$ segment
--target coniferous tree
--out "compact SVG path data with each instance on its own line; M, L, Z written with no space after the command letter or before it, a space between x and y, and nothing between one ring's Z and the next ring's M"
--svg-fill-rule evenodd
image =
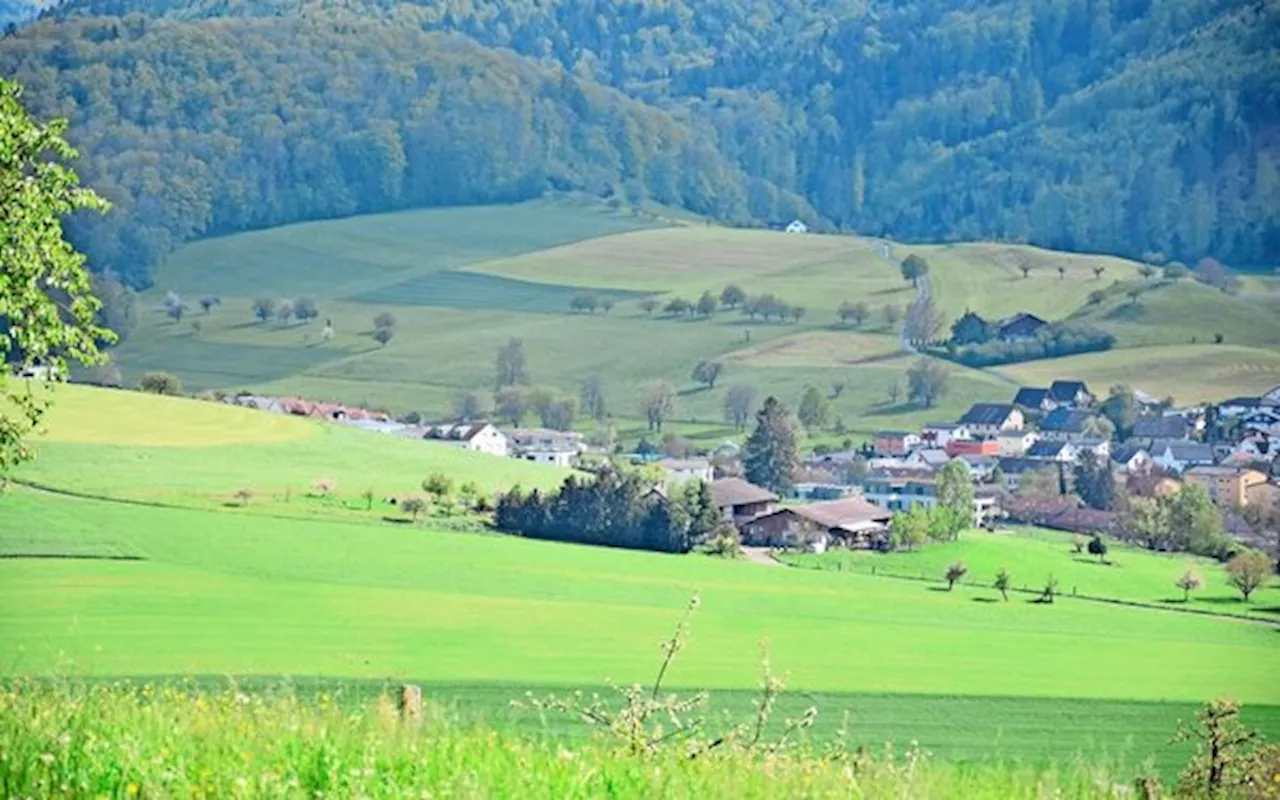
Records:
M743 452L744 471L748 481L782 494L791 490L794 474L799 465L798 449L798 435L796 423L788 409L774 397L768 397L756 417L756 427L746 443Z

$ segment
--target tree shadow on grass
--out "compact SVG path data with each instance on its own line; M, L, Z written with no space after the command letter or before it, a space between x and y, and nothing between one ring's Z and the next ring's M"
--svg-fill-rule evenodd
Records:
M1117 562L1111 561L1099 561L1095 558L1077 557L1073 557L1073 561L1079 563L1105 567L1118 566Z
M992 604L1001 602L998 599L989 597L974 597L970 599L973 602L988 604Z
M949 593L950 591L947 587L939 586L931 586L927 587L928 591L945 593Z

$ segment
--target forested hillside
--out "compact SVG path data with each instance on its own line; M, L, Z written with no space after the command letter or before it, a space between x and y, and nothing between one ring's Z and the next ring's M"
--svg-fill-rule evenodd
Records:
M77 229L98 264L145 265L190 236L354 211L526 197L551 185L674 204L733 221L777 222L794 216L819 217L843 228L910 240L1013 239L1060 248L1195 260L1208 255L1240 266L1273 266L1280 249L1280 0L974 0L959 8L950 0L808 3L801 0L751 0L710 4L597 0L454 0L409 6L386 0L353 0L350 13L296 0L70 0L49 19L0 42L0 70L27 82L38 110L71 114L74 137L90 156L89 179L152 221L143 228L119 220ZM524 55L524 60L424 34L446 31ZM600 87L610 85L636 101L628 104Z

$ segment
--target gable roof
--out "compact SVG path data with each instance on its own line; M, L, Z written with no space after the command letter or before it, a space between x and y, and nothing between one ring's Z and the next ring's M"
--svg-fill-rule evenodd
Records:
M1023 312L1014 315L996 324L996 338L1027 337L1032 336L1042 328L1047 326L1048 322L1030 313Z
M1088 394L1088 389L1084 382L1078 381L1055 380L1051 385L1048 390L1049 397L1056 402L1066 403L1073 402L1080 393Z
M1140 438L1178 439L1185 438L1191 426L1183 417L1177 416L1151 415L1142 415L1135 420L1132 431L1132 436Z
M1138 455L1143 455L1149 458L1150 454L1140 443L1131 441L1112 451L1110 456L1113 461L1119 464L1127 464Z
M488 422L476 422L474 423L451 423L432 425L426 428L422 438L437 440L470 442L487 429L493 428Z
M1026 388L1024 387L1017 392L1013 400L1013 404L1027 408L1038 409L1042 407L1045 400L1049 395L1049 390L1042 388Z
M1027 458L1034 459L1048 459L1057 458L1067 447L1073 447L1069 443L1052 441L1038 441L1029 448L1026 454Z
M1058 408L1048 414L1040 424L1041 431L1069 433L1079 433L1083 432L1088 422L1093 416L1092 412L1076 409Z
M789 510L829 529L836 528L849 529L864 528L870 523L883 524L891 519L892 513L867 501L863 498L855 495L837 500L803 505L791 507Z
M1000 458L997 465L1005 475L1019 475L1049 469L1053 466L1045 464L1043 460L1027 458Z
M1016 409L1012 404L979 403L974 405L965 413L960 422L967 425L1002 425Z
M717 507L721 508L776 501L779 497L767 489L755 485L739 478L722 478L711 482L710 487L713 499Z
M1197 462L1212 463L1214 459L1213 447L1207 444L1182 440L1175 440L1164 439L1153 441L1149 451L1155 457L1163 456L1167 450L1173 460L1183 462Z

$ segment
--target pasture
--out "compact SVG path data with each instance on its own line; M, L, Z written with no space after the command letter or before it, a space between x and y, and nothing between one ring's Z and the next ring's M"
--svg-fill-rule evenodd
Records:
M798 567L830 571L923 579L938 582L949 565L961 560L969 570L962 583L976 589L987 588L991 598L999 595L991 586L999 569L1009 571L1015 588L1022 592L1038 592L1051 574L1060 581L1059 591L1066 595L1076 595L1212 613L1245 615L1280 623L1280 581L1257 590L1251 603L1243 603L1237 590L1229 584L1221 562L1189 555L1157 553L1112 541L1104 562L1086 552L1076 553L1072 535L1052 530L1020 527L997 533L967 531L956 541L933 544L912 552L874 553L866 551L834 551L822 554L787 554L781 558ZM1205 585L1183 603L1183 593L1174 582L1190 568L1203 577ZM1013 600L1026 599L1015 594Z
M557 486L567 472L553 468L463 451L443 444L402 439L325 423L201 401L65 385L57 390L55 406L48 419L48 434L35 440L37 459L19 468L14 478L60 491L161 504L226 509L233 513L267 512L290 515L367 515L362 493L370 489L380 502L384 497L420 493L421 480L435 472L446 473L458 484L473 482L486 493L521 484L527 488ZM337 495L324 503L309 502L306 495L321 478L335 483ZM235 494L244 488L253 496L242 509Z
M466 718L525 728L539 724L504 707L526 690L585 688L650 679L658 658L655 643L670 633L690 595L701 596L688 645L670 675L673 687L713 690L716 707L743 712L759 675L759 646L766 641L774 671L787 675L793 694L784 711L817 701L824 714L818 735L830 735L848 710L856 742L919 741L942 758L1070 761L1077 753L1139 762L1152 754L1167 768L1185 753L1163 746L1176 720L1204 699L1229 691L1251 708L1250 721L1280 734L1280 697L1268 666L1280 646L1270 626L1062 598L1051 607L1018 600L993 604L987 588L959 587L950 594L912 581L564 545L505 537L323 520L274 519L219 510L157 508L56 496L19 489L0 497L0 541L10 557L0 559L0 637L13 647L6 673L25 675L194 677L224 675L267 682L283 676L366 692L384 681L412 678L429 684L427 692ZM79 546L81 556L131 556L141 560L13 558L24 553L53 554ZM88 534L100 552L83 549Z
M974 401L1007 401L1019 380L1080 377L1105 387L1140 363L1146 391L1199 401L1261 390L1276 384L1280 315L1274 281L1248 280L1238 298L1196 285L1148 282L1137 304L1126 300L1124 288L1139 281L1138 265L1121 259L993 243L910 246L883 242L854 236L800 235L663 221L569 201L543 201L515 206L425 210L291 226L195 243L178 250L141 301L139 329L115 354L128 384L150 369L174 371L189 390L247 389L447 416L462 392L491 393L495 350L511 338L524 339L532 383L573 395L590 376L605 384L615 426L629 444L643 433L636 389L647 380L664 379L682 393L674 427L703 441L723 438L723 387L745 382L794 404L808 384L832 391L832 424L840 418L845 433L821 432L819 442L864 437L873 430L952 418ZM1117 334L1121 350L982 371L953 367L950 392L936 409L917 409L901 397L910 358L900 357L899 322L889 322L886 308L900 314L916 295L897 265L910 252L929 259L932 292L949 322L969 308L994 319L1020 311L1095 324ZM731 282L750 294L771 293L806 310L798 322L751 320L727 308L707 319L675 318L642 309L642 297L696 299ZM319 321L257 320L252 310L255 297L309 297L318 303ZM719 359L726 369L715 391L702 391L689 377L694 364ZM617 303L609 313L572 314L568 305L575 295L590 290ZM867 304L871 317L859 326L841 324L835 313L844 301ZM1251 351L1195 350L1195 369L1187 369L1182 348L1207 346L1216 334ZM396 317L393 339L383 347L372 338L374 317L385 311ZM171 289L193 306L180 322L165 316L160 302ZM208 315L194 304L210 292L223 302ZM1099 289L1109 293L1102 303L1090 306L1088 296ZM325 319L333 323L332 340L320 336Z

